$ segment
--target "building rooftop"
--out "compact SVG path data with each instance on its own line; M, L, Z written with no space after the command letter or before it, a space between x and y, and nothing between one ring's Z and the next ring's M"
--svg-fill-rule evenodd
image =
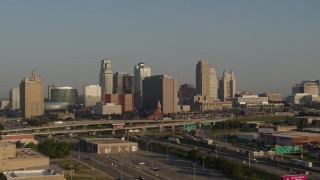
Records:
M319 137L319 134L315 133L307 132L289 131L287 132L275 132L274 131L273 136L280 137L289 137L293 138L298 137L311 137L315 136Z
M82 140L95 144L121 144L119 143L124 144L122 143L137 144L134 142L132 142L119 139L113 138L86 138L82 139Z
M38 152L28 148L23 148L19 149L16 149L16 157L12 158L9 159L19 159L17 158L24 159L39 158L48 158L48 157Z
M12 179L24 177L33 177L50 176L54 176L56 175L54 171L55 170L49 169L46 169L42 170L27 170L15 171L11 171L3 172L4 176L8 179ZM59 173L58 175L60 176Z
M0 141L0 147L10 146L14 146L16 145L10 142L4 141Z

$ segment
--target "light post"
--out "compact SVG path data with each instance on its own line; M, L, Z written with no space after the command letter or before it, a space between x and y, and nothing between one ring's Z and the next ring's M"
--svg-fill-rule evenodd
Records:
M192 163L194 167L193 172L193 176L194 174L193 180L195 180L195 167L198 162L193 163L192 161Z
M120 162L121 168L120 178L123 179L122 176L122 162Z
M78 157L80 160L80 143L79 146L79 153Z
M205 156L202 156L203 162L202 160L202 165L203 167L202 168L204 174L204 160Z
M169 150L169 146L167 146L167 162L169 162L168 153Z

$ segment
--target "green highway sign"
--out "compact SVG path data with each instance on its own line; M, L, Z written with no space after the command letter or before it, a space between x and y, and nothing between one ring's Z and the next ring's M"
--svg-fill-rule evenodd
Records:
M300 152L300 147L298 146L292 146L294 147L290 146L280 146L276 145L275 148L275 152L278 153L291 153Z

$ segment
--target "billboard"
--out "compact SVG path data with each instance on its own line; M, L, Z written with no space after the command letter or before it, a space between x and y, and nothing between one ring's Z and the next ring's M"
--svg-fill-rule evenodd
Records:
M281 180L307 180L307 175L305 174L298 174L296 175L286 175L281 177Z

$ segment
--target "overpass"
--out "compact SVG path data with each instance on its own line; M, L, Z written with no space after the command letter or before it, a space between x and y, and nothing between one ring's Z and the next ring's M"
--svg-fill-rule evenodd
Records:
M152 120L111 120L89 121L71 122L57 125L55 124L40 127L24 128L20 129L4 130L0 132L8 134L23 133L30 133L36 135L43 135L66 134L70 134L70 135L78 133L90 133L94 134L97 132L106 132L111 131L113 135L117 130L123 130L127 133L131 130L146 131L149 129L159 129L160 133L165 127L171 127L173 130L176 127L183 127L190 124L197 124L200 128L202 123L212 123L219 122L227 120L227 118L223 119L194 119L188 120L184 119L176 120L156 120L158 121ZM107 127L115 123L125 123L124 127L118 129L114 129L110 127Z

